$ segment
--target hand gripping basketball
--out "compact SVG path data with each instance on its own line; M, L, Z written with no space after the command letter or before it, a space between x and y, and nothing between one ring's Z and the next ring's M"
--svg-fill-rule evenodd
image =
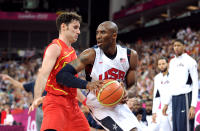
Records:
M125 91L123 87L118 81L111 79L106 79L108 80L104 80L104 84L103 85L99 91L97 91L96 95L99 102L104 106L108 106L108 107L117 105L117 104L121 102L124 97Z

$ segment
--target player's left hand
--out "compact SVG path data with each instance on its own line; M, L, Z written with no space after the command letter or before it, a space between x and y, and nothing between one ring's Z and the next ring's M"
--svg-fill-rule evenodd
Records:
M127 103L128 100L128 96L124 85L123 82L120 82L120 84L124 89L124 94L122 99L120 103L123 104Z
M10 80L12 78L6 74L0 74L0 76L2 79L3 80Z
M36 99L35 99L32 104L29 108L28 114L30 114L30 112L31 112L41 104L42 104L43 101L45 97L40 97Z
M195 115L195 107L191 106L189 110L189 119L194 119Z
M103 84L104 81L102 80L98 80L100 81L88 82L88 83L86 87L86 89L93 90L101 90L99 89L103 86L104 82Z

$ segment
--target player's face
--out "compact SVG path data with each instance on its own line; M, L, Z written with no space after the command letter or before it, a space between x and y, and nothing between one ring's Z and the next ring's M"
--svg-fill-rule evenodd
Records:
M106 25L107 24L100 24L97 29L96 34L97 45L103 50L107 50L109 48L113 41L113 32L110 30L109 29Z
M148 113L152 111L152 103L148 102L146 104L146 110Z
M140 102L137 101L137 102L133 104L133 111L136 112L142 107L140 103Z
M78 37L78 36L80 33L80 22L75 20L71 20L73 21L67 25L66 26L64 29L65 36L67 37L67 41L68 39L70 43L73 43L77 41Z
M183 54L182 53L184 52L185 47L182 43L178 42L174 42L174 46L173 46L175 54L177 55L175 56L179 56Z
M168 66L168 64L166 60L165 59L162 59L158 60L158 67L161 72L165 72L167 70Z

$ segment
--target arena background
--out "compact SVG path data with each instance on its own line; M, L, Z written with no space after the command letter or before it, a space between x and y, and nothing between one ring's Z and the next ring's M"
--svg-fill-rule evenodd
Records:
M58 37L58 32L56 31L55 20L57 15L64 11L77 11L83 18L83 22L81 25L81 34L77 42L73 45L79 54L83 50L96 44L96 29L99 23L108 20L112 20L117 24L119 28L118 43L129 47L137 51L139 55L139 66L137 70L138 79L136 87L129 91L129 97L135 97L139 99L144 108L146 100L152 100L153 84L153 78L158 72L156 65L156 60L159 55L163 55L169 58L173 57L172 44L173 39L180 38L188 43L186 50L198 63L198 74L200 71L200 23L200 0L56 0L0 0L0 73L8 74L17 80L24 83L34 80L36 76L36 71L41 64L43 52L45 48L51 41L53 39ZM32 94L24 91L15 89L8 81L0 80L0 111L3 112L7 108L12 109L15 121L15 125L20 125L21 122L23 130L31 131L35 131L35 117L33 113L28 117L27 110L32 101ZM198 110L196 120L196 125L200 123L200 116ZM2 112L1 114L1 123L0 130L4 127L3 124Z

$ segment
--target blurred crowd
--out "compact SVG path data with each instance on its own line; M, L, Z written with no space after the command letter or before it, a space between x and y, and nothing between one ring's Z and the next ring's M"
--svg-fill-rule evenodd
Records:
M165 37L161 37L156 40L146 41L141 39L134 43L130 43L124 44L119 41L119 43L124 45L137 51L139 58L139 64L137 70L137 84L132 88L128 91L128 95L129 99L128 104L130 108L140 121L147 121L147 116L151 113L153 94L153 86L154 88L153 80L154 76L158 73L157 64L157 58L160 56L165 56L169 59L173 57L173 52L172 45L173 39L170 35ZM37 54L34 50L30 50L26 51L18 51L16 54L20 59L15 60L7 59L0 63L0 74L7 74L17 80L23 83L28 82L35 80L36 76L36 72L41 65L42 60L42 56ZM27 109L31 103L33 98L32 94L27 92L22 89L17 89L12 86L9 81L3 81L0 77L0 112L7 111L7 113L14 109ZM176 38L183 39L186 44L186 52L196 59L198 63L198 70L200 70L200 61L199 57L200 53L200 31L195 31L188 27L189 28L179 30L176 34ZM0 53L0 59L3 60L6 56L6 51Z
M5 111L10 112L12 111L10 110L21 110L25 109L29 107L33 99L33 98L32 94L27 92L23 89L19 88L15 88L10 82L11 81L3 80L1 78L0 83L0 112L4 112L0 114L2 119L1 121L0 121L2 125L5 121L3 120L4 114ZM25 58L27 59L22 59L18 61L11 60L2 62L0 65L0 70L1 74L7 74L16 80L23 83L33 81L36 79L36 73L41 64L42 60L41 58L35 58L33 59L29 58Z

